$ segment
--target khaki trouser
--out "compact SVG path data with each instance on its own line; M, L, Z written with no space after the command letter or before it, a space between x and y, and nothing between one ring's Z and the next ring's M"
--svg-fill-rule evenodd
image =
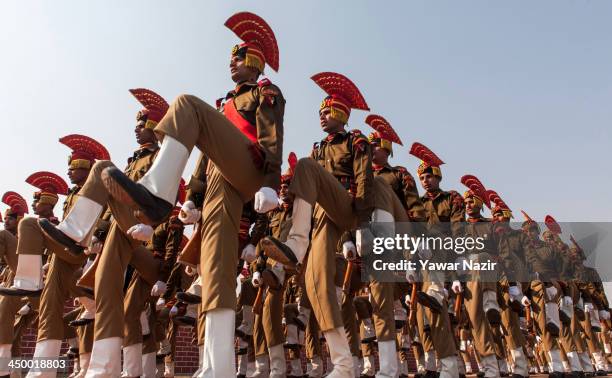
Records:
M7 230L0 230L0 260L4 260L13 273L16 271L18 258L16 253L17 247L17 238Z
M268 353L267 349L271 348L277 345L283 344L285 340L282 323L283 311L283 299L284 287L275 290L268 288L263 304L261 315L255 314L254 327L255 355L257 357Z
M491 328L483 308L483 292L485 288L491 289L491 282L482 282L478 280L471 280L466 282L464 297L464 302L471 325L475 349L481 357L489 356L495 354L493 335ZM495 283L493 283L492 288L495 289Z
M315 316L311 313L305 332L305 352L306 358L311 359L317 356L322 357L321 351L320 330L317 322Z
M84 263L87 258L85 254L75 256L65 251L65 248L51 239L47 238L38 224L38 218L30 217L26 217L19 222L18 229L18 233L17 254L32 255L38 255L42 256L45 250L59 257L64 261L69 264L80 266Z
M220 308L236 309L235 286L235 269L238 259L238 232L243 203L252 199L255 193L263 184L263 171L255 165L252 142L221 113L195 96L181 95L173 102L165 116L155 129L156 133L170 136L180 142L190 151L195 146L208 156L213 168L209 175L202 216L202 236L200 265L202 281L202 311L208 311Z
M506 331L505 340L508 346L512 350L523 347L526 343L526 341L520 327L520 323L519 314L513 311L508 305L502 306L501 317L502 324ZM503 290L503 299L505 303L508 303L510 296L507 290Z
M145 311L147 303L151 303L151 292L152 284L145 281L139 274L135 272L130 281L124 300L124 311L125 321L124 319L123 347L128 346L144 342L143 341L142 329L140 319L142 312ZM154 334L154 323L150 322L149 326L151 338Z
M104 186L101 179L101 173L104 169L114 166L111 161L99 161L94 164L86 182L78 195L90 199L103 206L108 205L111 210L114 219L109 229L95 274L96 321L95 326L95 339L98 340L112 337L123 337L124 331L124 312L122 304L123 300L123 278L128 265L130 263L149 284L156 282L159 272L160 263L153 256L140 242L132 239L125 232L132 226L139 223L133 214L133 210L109 195Z
M335 261L335 254L341 234L345 231L350 230L356 226L356 216L353 209L351 196L335 177L328 172L314 160L309 158L304 158L299 160L296 166L290 189L293 194L314 206L313 216L314 222L311 237L311 246L305 273L306 289L314 313L320 327L323 332L343 326L342 320L334 283L336 266Z
M41 341L49 339L56 340L61 340L65 338L63 325L64 321L63 316L65 303L68 298L83 296L86 294L76 286L77 277L80 265L71 264L58 257L58 255L52 255L50 265L40 299L40 309L37 341Z
M15 317L17 312L25 303L18 297L4 296L0 296L0 344L10 344L13 342Z
M544 283L540 281L531 281L532 301L532 308L535 315L535 321L542 335L543 347L548 351L559 348L559 346L557 338L550 334L546 328L546 315L545 305L548 300L547 300ZM554 298L553 301L556 302L557 298ZM557 297L558 297L559 293L557 293Z

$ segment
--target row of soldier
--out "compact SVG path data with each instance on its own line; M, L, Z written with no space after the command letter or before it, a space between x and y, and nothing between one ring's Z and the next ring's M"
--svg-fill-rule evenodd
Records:
M83 135L71 135L59 140L72 149L69 170L71 190L57 174L37 172L26 180L39 189L34 198L35 217L24 217L28 205L15 193L8 193L2 254L7 266L0 306L2 328L0 355L11 357L11 346L21 328L12 327L16 316L38 312L38 334L34 357L58 358L62 340L69 337L80 360L75 377L155 376L155 356L168 354L166 375L173 376L171 340L179 324L196 325L201 366L194 377L266 376L391 377L408 375L408 354L413 351L420 376L458 377L471 371L468 352L473 350L480 374L489 377L504 375L527 376L536 369L555 375L607 374L609 306L596 271L583 265L584 255L577 244L568 249L560 240L558 225L541 240L538 224L528 218L521 231L510 228L511 211L501 198L470 174L462 178L466 194L440 190L442 160L422 144L414 143L410 152L422 161L417 171L424 195L420 196L414 179L405 168L391 166L388 160L400 139L385 118L371 114L365 122L375 130L368 138L358 130L345 130L352 109L370 111L364 97L346 76L326 71L311 77L327 94L318 112L325 138L314 145L311 157L298 159L291 153L289 170L282 176L284 98L279 88L266 79L259 80L265 65L278 71L279 51L271 28L258 16L244 11L229 18L225 24L244 41L232 50L229 73L236 86L213 107L194 96L181 95L169 106L160 95L142 88L130 91L145 108L138 113L135 133L139 146L124 171L117 168L102 145ZM359 256L366 254L372 223L421 225L435 235L493 235L484 251L469 257L476 260L497 259L506 275L497 280L435 272L407 274L405 282L383 282L359 273ZM181 176L194 145L202 152L188 185L181 185ZM560 261L575 271L562 281L548 267ZM61 222L52 213L59 195L67 195ZM75 297L78 308L64 316L65 301ZM302 369L299 351L305 343L308 371ZM190 240L185 242L183 234L185 224L195 224ZM56 376L54 371L30 371L29 376ZM483 205L491 206L492 220L482 217ZM329 358L324 365L320 345L323 338ZM539 272L537 277L519 275L527 271ZM77 334L63 325L69 320Z

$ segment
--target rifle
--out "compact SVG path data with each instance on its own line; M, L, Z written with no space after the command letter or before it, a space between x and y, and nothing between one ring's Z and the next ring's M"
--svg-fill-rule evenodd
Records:
M177 262L188 266L195 267L199 264L200 260L200 251L202 238L201 231L201 223L196 223L193 234L177 258Z
M457 322L459 325L461 322L461 312L463 301L463 291L455 295L456 296L454 306L454 311Z
M351 279L354 267L354 262L352 261L348 261L348 263L347 267L345 271L343 282L342 290L345 295L348 295L350 290Z
M410 296L410 308L409 323L412 327L416 324L417 302L418 283L414 282L412 283L412 288Z

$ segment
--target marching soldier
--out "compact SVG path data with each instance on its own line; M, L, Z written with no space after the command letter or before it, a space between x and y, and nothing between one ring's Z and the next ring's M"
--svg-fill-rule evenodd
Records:
M564 371L558 339L560 327L559 312L557 304L560 294L560 289L555 284L560 272L557 265L562 260L552 248L540 239L540 229L537 223L530 218L523 212L527 219L522 225L523 232L527 235L530 244L529 253L527 259L531 269L535 276L531 281L528 291L534 304L533 309L537 326L542 337L543 345L550 360L551 371L550 376L555 377L561 377Z
M507 330L505 340L512 357L512 373L518 376L526 377L529 375L527 357L524 352L524 348L527 344L520 326L519 314L524 306L525 311L529 311L530 301L523 293L523 288L528 287L528 271L526 257L528 253L529 244L525 234L521 231L512 229L509 224L512 217L511 210L495 191L488 190L487 195L494 206L491 211L495 227L494 232L498 239L499 254L506 257L503 261L508 262L503 267L505 276L501 284L505 304L501 314L502 325Z
M123 297L123 279L116 279L123 276L128 262L153 285L157 280L159 264L141 242L148 240L153 233L151 228L141 227L133 216L132 211L122 203L113 200L101 184L100 172L113 164L109 161L98 161L93 165L85 183L77 195L70 211L61 223L56 227L48 222L39 222L48 239L59 242L74 254L81 255L83 251L67 234L89 247L100 216L107 204L113 216L100 257L95 276L96 320L94 324L95 334L88 375L105 374L116 376L120 374L120 353L124 311L123 306L116 306L117 299ZM145 108L138 113L135 134L140 147L128 161L127 174L134 179L139 179L151 166L159 149L152 129L161 118L167 109L167 104L157 93L144 89L136 89L130 91Z
M455 342L451 330L443 284L447 277L444 272L428 271L424 272L422 287L417 296L417 301L424 307L422 311L427 319L429 326L429 331L425 332L424 316L417 316L420 337L425 351L427 376L435 375L435 363L434 350L441 364L440 377L454 377L459 376ZM462 228L462 224L465 220L465 210L462 196L454 191L442 191L439 185L442 178L440 166L444 163L438 156L422 144L414 142L409 153L422 160L417 171L420 182L426 193L421 198L426 213L428 234L436 236L458 236ZM453 251L432 251L432 260L450 258L454 261Z
M5 267L3 284L7 286L11 285L14 273L17 268L17 235L18 225L20 221L28 211L26 202L17 192L6 192L2 197L2 202L9 206L4 213L4 229L0 231L0 260L4 262ZM0 296L0 359L10 359L14 333L15 316L23 304L20 298L4 296ZM0 369L0 376L10 375L10 371Z
M306 265L305 274L306 289L315 317L329 347L333 370L328 377L350 377L353 373L353 360L344 328L337 296L335 281L336 252L342 235L356 229L357 245L368 228L373 209L373 181L370 146L365 136L358 130L347 132L344 127L348 121L351 109L369 110L366 102L356 86L345 76L330 72L322 72L311 77L328 95L323 101L319 110L321 127L327 135L320 143L316 143L310 157L301 159L297 163L289 192L294 196L292 218L292 225L285 243L273 237L268 237L261 241L265 254L284 265L295 266L303 261L310 241L312 216L315 224L312 228L312 244Z
M208 156L213 166L208 178L202 224L202 259L200 265L203 291L202 304L207 332L203 365L205 375L213 369L216 376L233 376L236 372L232 345L236 299L234 294L239 222L242 204L254 198L255 208L258 212L267 212L278 205L276 190L279 186L282 149L284 100L280 90L266 79L256 82L266 63L273 69L278 70L278 50L274 35L265 21L251 13L243 12L231 17L225 24L246 42L233 49L230 65L231 76L238 86L227 95L222 114L196 97L184 95L177 98L154 131L163 140L155 165L136 183L114 166L106 165L103 178L107 191L100 191L103 197L111 196L124 208L116 209L111 205L115 219L127 229L137 221L130 214L123 217L120 212L132 212L124 204L133 204L140 209L136 214L145 222L159 224L167 217L175 202L180 178L192 148L196 146ZM51 233L73 247L75 242L83 244L91 226L86 222L70 229L61 226ZM106 286L116 278L115 271L124 264L116 260L111 269L95 279ZM120 344L119 331L105 336L114 351ZM183 211L190 213L196 209L184 207ZM115 299L119 293L118 287L113 290ZM112 361L120 359L114 354ZM103 268L104 257L99 268ZM113 318L116 323L120 315Z

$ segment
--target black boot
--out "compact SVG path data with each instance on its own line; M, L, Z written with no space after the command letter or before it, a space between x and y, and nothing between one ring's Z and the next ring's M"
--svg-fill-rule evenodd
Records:
M149 192L149 190L142 185L135 182L128 178L122 171L115 167L108 167L102 171L101 178L110 195L121 202L139 209L135 214L138 219L145 224L154 225L162 223L168 216L173 208L173 204L155 196Z
M293 252L288 246L272 236L268 236L261 240L261 245L264 251L265 255L286 266L293 267L297 266L298 260L296 256Z
M201 297L187 292L177 292L176 295L177 300L189 304L200 304L201 302Z
M70 253L77 256L83 254L85 248L79 245L72 239L58 229L56 225L51 222L47 219L39 219L38 221L39 225L47 237L48 237L62 246Z

